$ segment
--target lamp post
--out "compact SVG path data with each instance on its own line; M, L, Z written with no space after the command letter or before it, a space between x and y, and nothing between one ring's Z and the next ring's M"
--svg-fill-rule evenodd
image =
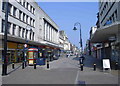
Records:
M5 9L6 7L5 12L5 24L4 37L4 52L2 53L3 55L2 54L3 58L2 58L4 62L2 65L2 73L3 77L5 75L7 75L7 40L8 26L8 1L7 0L3 3L5 3Z
M80 42L81 54L83 53L83 52L82 40L81 31L81 24L78 22L77 21L74 25L73 31L74 29L76 32L77 28L76 26L79 25L80 27L80 40L79 44Z

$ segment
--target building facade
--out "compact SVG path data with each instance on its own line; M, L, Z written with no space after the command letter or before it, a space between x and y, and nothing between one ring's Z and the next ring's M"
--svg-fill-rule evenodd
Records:
M91 42L94 43L101 43L100 47L99 45L102 54L101 57L102 58L108 58L112 61L110 62L120 62L120 15L119 17L120 13L120 1L118 0L105 0L107 1L100 0L99 3L99 12L97 18L98 16L98 20L96 24L98 28L97 29L95 33L93 35L91 39Z
M47 51L51 51L51 53L56 54L59 49L59 29L56 23L44 12L34 0L9 0L8 11L9 15L8 16L8 29L7 27L8 33L8 40L7 44L8 48L7 54L8 62L18 62L22 61L22 59L24 55L24 45L27 44L27 48L33 47L38 48L40 52L45 52L45 56L43 57L46 57L47 53ZM4 47L3 43L4 37L3 39L5 28L5 9L6 9L4 0L0 0L0 52L2 52ZM1 57L2 59L2 56Z

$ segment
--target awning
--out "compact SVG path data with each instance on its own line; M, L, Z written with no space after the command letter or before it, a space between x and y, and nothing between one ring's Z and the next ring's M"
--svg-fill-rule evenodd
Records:
M118 35L118 27L120 30L120 22L116 22L110 25L105 26L101 28L100 29L99 27L93 35L91 39L91 43L95 43L108 42L110 37L115 36L116 36L117 33Z

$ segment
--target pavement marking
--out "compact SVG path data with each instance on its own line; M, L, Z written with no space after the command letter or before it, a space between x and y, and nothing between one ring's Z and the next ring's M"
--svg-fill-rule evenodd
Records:
M76 77L75 82L74 84L78 84L78 79L79 75L79 71L78 69Z

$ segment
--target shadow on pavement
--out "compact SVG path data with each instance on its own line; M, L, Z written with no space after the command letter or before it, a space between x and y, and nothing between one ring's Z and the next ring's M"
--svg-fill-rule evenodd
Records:
M22 64L16 67L16 68L11 70L11 71L8 72L8 74L10 74L18 69L22 66Z
M85 59L83 62L85 68L86 67L93 68L94 67L93 64L95 63L96 64L96 68L97 68L101 70L102 68L102 61L99 59L92 57L93 56L84 55ZM79 61L79 57L74 57L73 60L75 60Z

